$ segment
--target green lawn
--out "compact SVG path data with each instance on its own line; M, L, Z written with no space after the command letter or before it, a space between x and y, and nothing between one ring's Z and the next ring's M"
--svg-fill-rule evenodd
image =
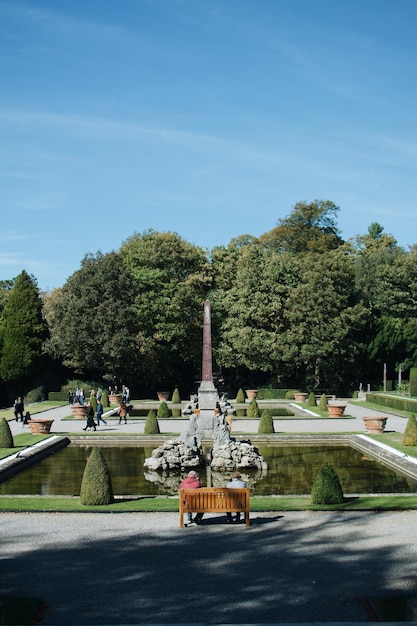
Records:
M141 497L129 499L117 499L114 504L102 506L85 506L81 505L78 497L11 496L0 496L0 511L5 512L93 512L97 513L108 512L118 513L141 512L179 512L179 503L177 497ZM417 509L417 496L366 496L346 498L343 504L337 505L312 505L309 496L301 497L251 497L251 512L300 511L309 510L313 511L326 510L348 511L355 510L406 510Z

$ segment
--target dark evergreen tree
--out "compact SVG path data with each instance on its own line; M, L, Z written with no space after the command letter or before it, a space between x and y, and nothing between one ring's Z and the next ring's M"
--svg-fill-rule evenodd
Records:
M314 481L311 494L312 504L339 504L343 502L343 493L339 478L333 467L328 462L324 462L322 466L319 470Z
M80 495L80 501L82 505L89 506L97 506L111 504L114 500L111 476L106 462L100 447L96 446L92 449L85 468L82 480Z
M30 378L39 371L43 355L43 346L48 334L47 325L43 317L43 304L38 289L35 278L23 270L17 278L4 306L0 331L1 343L0 376L6 382L12 381L18 384L23 388L28 384Z

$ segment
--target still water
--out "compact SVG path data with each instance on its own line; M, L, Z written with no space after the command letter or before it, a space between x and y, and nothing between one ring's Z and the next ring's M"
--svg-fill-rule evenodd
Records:
M338 446L280 446L258 447L268 464L268 471L262 475L255 471L242 472L243 479L247 481L253 495L293 495L310 493L315 474L326 459L335 469L341 482L344 493L412 493L417 491L417 484L350 447ZM90 451L90 447L70 445L17 476L0 485L0 494L47 495L79 495L83 472ZM103 447L103 453L110 470L115 495L175 495L182 477L180 472L162 473L146 471L143 465L145 458L150 456L153 448L139 447ZM228 474L218 472L214 475L208 467L200 470L200 478L204 486L223 486L230 479Z

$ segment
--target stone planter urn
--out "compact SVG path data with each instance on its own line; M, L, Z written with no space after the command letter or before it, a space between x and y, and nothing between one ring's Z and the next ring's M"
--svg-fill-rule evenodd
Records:
M157 391L157 395L160 402L167 401L169 400L170 391Z
M294 393L294 398L296 402L306 402L307 398L308 398L308 394L303 392L297 392L299 393Z
M28 424L31 430L32 434L46 434L50 433L51 427L54 420L52 420L45 418L33 418L30 420L28 420Z
M256 398L258 394L258 390L250 389L252 390L245 390L245 392L249 401Z
M367 431L372 434L379 434L384 432L385 427L388 417L378 416L373 417L369 416L367 417L363 417L364 424Z
M109 396L109 400L110 404L117 404L121 405L122 403L122 395L120 394L110 394Z
M329 416L330 417L342 417L344 413L345 407L346 409L346 404L342 403L337 403L339 404L328 404L327 408Z
M87 410L88 407L86 405L82 405L74 404L75 405L71 405L71 409L74 419L84 419L86 418Z

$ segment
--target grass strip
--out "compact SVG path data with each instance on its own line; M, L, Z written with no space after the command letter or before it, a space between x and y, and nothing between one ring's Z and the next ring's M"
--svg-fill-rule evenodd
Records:
M78 497L22 496L0 496L0 512L67 512L110 513L149 512L179 512L179 502L177 497L129 497L117 499L112 505L98 506L82 506ZM338 505L312 505L310 496L260 497L251 497L251 512L305 511L393 511L417 509L417 495L392 495L379 496L365 495L356 497L346 497L343 503Z

